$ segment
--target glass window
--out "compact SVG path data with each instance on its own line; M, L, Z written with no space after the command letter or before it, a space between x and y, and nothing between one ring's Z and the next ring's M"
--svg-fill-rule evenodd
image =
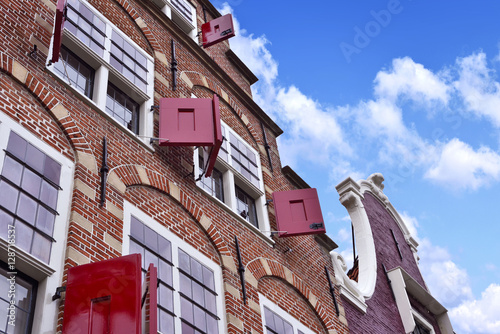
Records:
M236 194L237 212L245 219L255 226L258 227L257 215L256 210L255 200L240 188L237 185L235 188Z
M266 307L264 307L265 326L267 330L267 333L278 334L294 334L293 326L289 322L285 320L275 313L270 310Z
M80 39L83 43L89 47L101 57L103 57L105 48L104 45L106 36L105 33L105 23L100 19L86 6L77 0L68 0L67 18L64 27L67 29Z
M423 326L423 325L418 322L416 322L416 324L415 328L413 332L413 334L429 334L432 332L427 328Z
M214 168L210 177L206 177L202 176L199 182L199 186L205 190L210 194L218 199L224 203L223 184L223 174L218 170ZM199 172L201 176L204 170L205 164L203 157L199 155Z
M61 165L15 133L11 131L0 179L0 230L7 231L9 225L15 225L16 245L27 252L47 263L49 262L54 230L54 224L57 213L56 208L60 188L59 184L61 171Z
M13 275L8 271L5 263L0 262L0 333L16 334L19 333L31 333L36 297L37 285L36 281L19 272ZM14 325L8 323L12 320L8 317L10 310L7 308L13 305L14 309L15 319ZM13 297L16 300L15 304L9 304ZM13 296L9 296L9 291L13 291ZM9 281L14 276L14 281Z
M253 184L257 187L259 187L258 167L256 155L248 148L246 144L231 133L229 134L230 141L232 162L232 166L247 179Z
M158 330L163 333L174 333L176 317L181 321L180 327L183 334L194 333L218 334L218 329L217 302L216 297L214 272L186 252L177 247L176 257L173 259L172 243L135 217L131 216L130 253L138 253L142 255L143 261L142 265L144 276L151 262L158 267ZM177 265L179 291L175 291L173 282L175 265ZM174 300L179 300L181 305L174 305ZM178 299L174 298L174 294L179 294Z
M116 120L121 124L136 134L140 133L139 132L139 104L132 100L124 93L115 86L109 82L107 91L106 112L112 116Z
M61 76L65 78L75 89L92 100L92 96L94 81L95 70L64 46L61 46L61 57L59 62L55 63L54 68Z
M190 22L192 21L192 7L190 4L183 0L171 0L172 5Z

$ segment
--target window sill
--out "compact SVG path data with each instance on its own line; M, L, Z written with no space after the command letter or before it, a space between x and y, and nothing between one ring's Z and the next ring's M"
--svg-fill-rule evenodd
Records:
M196 185L199 190L203 194L209 199L230 214L241 223L248 228L257 236L267 243L269 246L274 247L275 242L272 238L262 231L250 223L233 210L227 205L209 193L204 189Z
M16 269L32 277L38 281L41 281L47 277L52 275L56 271L48 265L44 263L30 254L19 248L15 246L13 248L15 251L15 265ZM0 259L6 263L8 262L8 256L7 252L9 243L1 237L0 239L0 248L1 252Z

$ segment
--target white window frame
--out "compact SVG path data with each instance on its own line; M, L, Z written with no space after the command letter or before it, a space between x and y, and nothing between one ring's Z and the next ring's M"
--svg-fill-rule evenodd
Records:
M221 120L221 125L225 130L225 141L228 153L228 162L224 161L222 158L218 157L215 166L223 175L223 181L224 203L200 186L200 180L197 183L198 188L215 200L219 204L230 212L239 219L242 223L258 233L263 237L270 240L271 233L266 201L260 157L260 154L254 149L241 137L225 123ZM242 142L256 155L259 181L259 188L253 184L232 166L231 146L229 140L229 132ZM236 190L236 185L255 200L257 214L258 228L242 217L237 211ZM193 158L195 179L200 178L199 165L199 151L195 149ZM204 151L204 160L207 161L208 157Z
M217 316L220 318L219 323L219 333L227 333L225 317L223 281L221 267L217 264L171 232L164 226L157 222L147 214L128 201L124 201L123 239L122 255L129 255L130 239L131 217L132 215L138 219L144 224L167 239L171 244L173 268L174 308L174 313L177 315L174 320L175 326L175 333L181 334L180 305L180 297L179 293L180 289L178 262L178 252L179 248L192 257L213 271L214 275L215 287L217 306Z
M298 320L292 316L287 312L277 305L260 293L259 292L259 297L261 313L262 317L261 317L263 329L263 332L266 333L265 313L264 307L266 307L270 310L275 313L283 319L290 323L293 327L294 334L297 334L299 330L306 334L314 334L314 332L309 329Z
M25 251L16 247L16 269L38 281L38 286L32 331L34 333L44 333L55 332L57 324L59 308L59 303L50 299L55 293L57 287L61 285L64 268L64 262L66 250L68 225L70 213L74 175L74 163L6 115L0 112L0 171L2 170L5 157L5 151L11 131L15 132L44 153L61 164L60 187L63 189L58 191L57 210L59 214L55 219L53 237L57 241L52 243L50 258L47 264ZM0 259L7 263L7 241L0 238Z
M74 53L91 67L95 70L93 93L91 99L72 87L67 77L59 74L54 68L55 64L50 64L49 60L52 59L52 46L54 38L52 39L48 57L48 70L64 82L85 101L96 107L106 118L110 120L130 135L137 138L142 142L151 148L150 139L153 135L153 112L150 112L154 102L154 59L124 33L93 7L86 0L77 0L82 3L95 15L105 23L106 27L105 32L106 36L104 44L104 53L102 58L76 36L66 29L63 30L63 35L62 44ZM124 40L130 44L147 59L147 87L145 92L134 84L110 64L111 51L111 39L113 31L119 34ZM140 105L139 110L139 133L136 134L114 119L114 117L106 112L106 105L108 82L112 83ZM62 62L61 58L58 62Z
M189 36L194 40L197 41L197 19L196 8L190 1L186 0L152 0L156 5L161 8L161 11L170 19L174 22ZM191 7L191 20L187 19L175 6L172 2L177 1L182 2L186 5Z
M435 332L434 328L431 323L430 323L419 313L413 309L411 311L415 320L415 323L418 323L417 322L428 330L429 330L430 334L435 334Z

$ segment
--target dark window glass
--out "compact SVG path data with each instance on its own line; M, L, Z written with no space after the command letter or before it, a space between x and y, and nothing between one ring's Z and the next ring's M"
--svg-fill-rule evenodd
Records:
M172 270L173 266L171 260L171 243L162 236L155 232L135 217L131 216L131 233L130 254L137 253L141 254L142 262L142 270L145 275L151 262L158 268L158 279L159 283L158 290L158 330L164 333L173 333L174 314L173 303L173 297Z
M171 0L172 5L190 22L192 22L192 7L186 1L182 0Z
M267 330L267 333L278 334L294 334L293 327L289 322L285 320L275 313L270 310L266 307L264 307L265 326ZM299 333L303 333L300 330Z
M110 83L108 85L107 93L106 112L112 116L116 120L121 124L136 134L140 133L139 132L139 104L132 100L124 93L115 86Z
M418 322L416 322L416 324L415 328L413 332L413 334L430 334L430 330L428 329Z
M117 32L113 30L111 41L112 42L110 63L114 67L138 87L142 90L146 92L147 82L147 60L144 55L129 43L122 38Z
M9 325L8 311L7 307L9 307L11 299L8 294L10 287L10 279L12 275L10 274L6 264L0 261L0 333L16 334L19 333L31 333L36 298L37 282L29 277L19 272L15 275L15 297L16 303L14 304L15 310L15 326Z
M236 200L237 212L254 226L258 227L258 223L255 202L256 201L240 188L236 186L235 188L236 196Z
M88 46L102 58L104 53L105 29L105 23L94 14L84 4L77 0L68 0L67 18L64 27L80 39L84 44Z
M39 150L15 133L11 131L0 178L0 227L1 231L7 231L9 225L15 225L16 245L46 263L49 263L55 219L57 213L56 208L59 188L61 165ZM7 237L2 232L1 237Z
M224 202L223 186L223 174L218 170L214 168L211 177L201 177L199 182L200 186L210 194L215 197L219 199L220 201ZM199 156L199 174L203 173L205 166L205 162L202 156Z
M229 136L230 140L232 161L233 161L232 166L246 178L257 187L259 187L258 167L256 155L240 140L231 133Z
M54 68L60 75L68 80L71 86L75 88L75 89L91 99L93 90L95 70L64 46L61 46L61 61L54 64Z

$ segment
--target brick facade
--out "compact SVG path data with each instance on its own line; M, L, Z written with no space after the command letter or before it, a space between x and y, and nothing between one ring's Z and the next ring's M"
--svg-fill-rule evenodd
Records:
M73 190L69 193L70 213L62 218L67 225L66 238L55 242L63 243L62 265L50 262L47 266L56 272L55 276L38 278L40 288L65 285L67 269L75 266L121 256L130 231L124 231L124 202L130 203L221 268L223 294L224 322L219 328L221 333L264 333L259 305L259 292L288 312L314 333L348 333L347 324L336 316L324 271L326 265L333 277L333 269L328 252L321 247L312 235L283 239L271 239L268 232L255 231L244 224L241 217L200 189L192 176L193 147L160 147L135 136L112 120L108 115L51 72L46 65L52 36L55 2L49 0L2 2L0 8L1 71L0 76L0 122L9 118L73 163ZM271 199L272 191L289 190L297 187L282 173L276 140L281 133L279 127L252 101L249 80L226 56L230 43L224 42L203 50L151 2L119 0L89 0L92 6L154 59L154 105L159 105L159 98L188 97L210 97L218 93L221 103L221 119L260 155L265 199ZM45 297L56 292L47 288L44 295L37 295L35 314L42 314L45 307L58 307L55 317L34 322L32 333L61 332L64 315L64 298L52 302ZM106 187L106 204L100 207L102 153L102 138L107 138L109 175ZM248 303L243 305L234 240L235 235L239 240L242 258L246 269ZM198 31L203 19L205 6L208 20L219 15L207 1L195 2ZM176 43L177 73L177 89L172 91L171 52L171 39ZM272 173L265 150L261 123L266 131L272 163ZM276 230L272 202L268 210L270 228ZM153 115L153 138L158 134L158 112ZM29 55L35 43L38 49L37 56Z

